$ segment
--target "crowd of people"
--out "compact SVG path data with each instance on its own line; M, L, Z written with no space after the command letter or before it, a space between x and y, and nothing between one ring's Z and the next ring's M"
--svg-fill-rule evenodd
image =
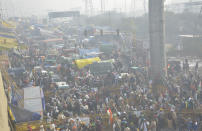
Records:
M201 105L201 78L200 73L198 70L198 61L196 64L195 70L192 71L189 67L189 61L185 60L183 67L175 64L168 66L168 75L162 81L162 87L154 87L151 79L148 74L147 65L143 63L138 63L137 57L130 57L130 63L125 63L123 60L124 52L120 51L120 49L116 49L109 55L104 55L102 54L98 57L105 59L114 59L113 69L107 73L101 74L94 74L90 72L88 66L82 69L78 69L75 65L74 61L70 63L59 62L60 53L56 55L56 66L54 69L45 67L45 61L33 51L40 50L45 51L40 46L37 48L30 45L30 49L25 54L30 57L25 59L25 55L18 55L12 52L9 55L12 68L22 67L26 70L21 77L17 76L13 76L13 78L20 87L27 87L30 83L34 86L39 86L43 89L45 96L45 109L43 114L43 118L49 125L41 125L41 131L45 130L50 131L60 130L63 131L105 131L109 130L118 131L162 131L164 130L173 131L177 130L182 131L194 131L201 130L200 126L202 118L200 113ZM57 75L60 81L64 81L69 84L69 88L62 89L58 89L53 81L54 75ZM131 63L135 63L136 68L131 68ZM40 70L36 70L35 67L40 67ZM46 69L46 73L42 72Z

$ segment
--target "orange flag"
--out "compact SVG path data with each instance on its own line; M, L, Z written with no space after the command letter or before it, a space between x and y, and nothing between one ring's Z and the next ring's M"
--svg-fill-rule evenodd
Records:
M109 107L108 111L110 116L109 118L111 126L113 123L113 117L111 109Z

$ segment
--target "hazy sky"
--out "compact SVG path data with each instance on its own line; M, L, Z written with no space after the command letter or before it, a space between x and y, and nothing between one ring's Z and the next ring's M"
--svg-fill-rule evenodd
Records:
M57 11L74 10L78 10L84 13L85 9L85 2L86 0L0 0L2 3L3 8L7 10L3 11L5 12L9 15L21 16L34 15L43 15L47 14L48 11ZM144 0L102 0L104 1L104 9L107 10L111 10L122 11L122 12L126 11L127 12L136 10L135 11L141 10L144 11L145 7L147 8L147 6L144 7L144 1ZM92 0L93 2L93 12L95 12L95 13L101 10L101 0ZM174 3L178 2L189 1L187 0L166 0L167 5L168 4L172 2ZM145 0L146 2L148 2L148 0Z

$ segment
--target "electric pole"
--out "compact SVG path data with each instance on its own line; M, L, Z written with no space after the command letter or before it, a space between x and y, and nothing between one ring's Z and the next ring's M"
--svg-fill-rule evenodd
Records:
M143 6L144 8L144 13L146 14L147 13L146 10L146 0L144 0Z
M103 13L103 0L101 0L101 13Z
M85 0L85 14L88 15L88 0Z
M93 10L93 4L92 0L85 0L85 11L86 15L90 15L88 14L93 15L94 11Z
M124 3L125 13L127 13L127 1L125 0Z

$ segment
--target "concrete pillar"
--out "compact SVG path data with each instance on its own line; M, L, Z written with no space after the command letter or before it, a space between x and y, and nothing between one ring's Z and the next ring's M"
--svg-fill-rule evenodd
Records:
M166 68L164 45L164 39L165 35L164 30L164 0L149 0L149 25L150 43L150 76L152 80L154 86L161 84L162 78L165 74L165 66Z

